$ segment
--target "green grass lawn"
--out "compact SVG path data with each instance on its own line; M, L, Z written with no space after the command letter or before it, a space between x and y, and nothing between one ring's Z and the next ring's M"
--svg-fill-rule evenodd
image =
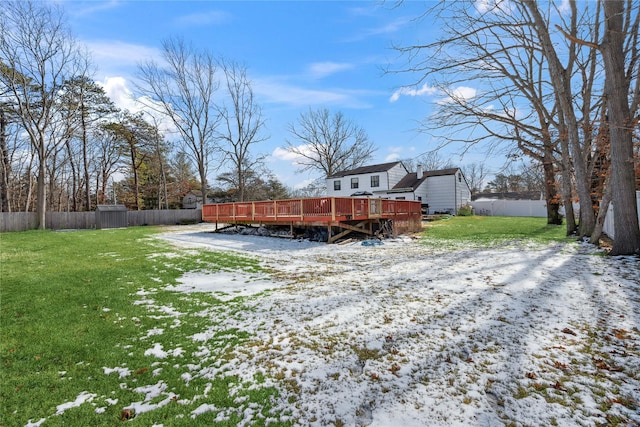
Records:
M525 240L540 243L560 242L567 241L565 226L560 225L548 225L545 218L519 217L460 216L435 221L427 224L424 234L426 241L438 240L444 242L472 243L476 246L489 246Z
M163 291L163 284L171 284L186 271L204 270L239 270L259 272L262 267L254 260L224 253L181 251L149 237L159 229L148 228L62 232L40 231L0 234L0 317L0 351L2 367L0 374L0 426L23 426L47 417L45 425L112 426L121 422L123 407L132 402L159 403L166 395L150 399L141 386L163 387L176 395L181 404L161 404L159 409L139 414L131 422L137 425L211 425L214 415L191 418L190 413L204 402L222 408L238 407L238 395L231 397L228 390L239 380L233 377L193 378L187 384L181 376L189 372L188 366L199 364L197 353L202 350L190 336L211 327L211 318L197 315L200 310L219 310L221 316L232 316L246 309L241 298L223 303L209 294L181 294ZM232 347L249 338L247 332L220 328L208 351L219 353L221 359ZM239 394L246 397L245 405L255 401L266 414L276 389L246 386ZM157 342L166 350L179 349L180 354L159 360L143 353ZM58 405L78 399L89 399L90 403L66 410ZM216 425L236 425L241 418L233 414ZM179 323L162 312L167 308L180 312ZM130 375L122 376L108 369L127 369ZM147 339L149 331L164 331ZM151 293L142 297L141 290ZM258 385L263 379L255 377Z
M279 392L258 376L241 384L237 377L220 375L210 378L198 376L185 380L201 362L199 355L203 350L221 361L237 346L252 339L247 331L226 329L217 320L245 314L249 297L223 302L206 293L188 294L165 291L165 285L174 284L183 273L193 271L239 270L257 274L263 270L257 260L228 253L179 249L152 237L162 229L150 227L135 227L126 229L60 232L36 231L0 234L0 352L2 367L0 371L0 426L23 426L47 418L44 425L109 426L121 424L122 410L133 402L157 405L156 409L137 414L129 423L142 426L161 424L165 426L236 425L242 417L242 410L250 405L265 417L270 417L271 401ZM424 232L424 241L445 245L449 242L472 242L481 245L524 239L544 242L565 240L562 226L547 226L543 218L454 217L429 224ZM203 415L191 416L201 404L214 405L223 416L217 423L215 409ZM144 353L158 344L171 354L160 360ZM214 337L203 345L190 337L205 330L215 331ZM165 393L150 397L144 387L161 388ZM69 409L59 405L84 399L85 403ZM166 315L167 310L181 313L179 317ZM251 425L260 425L259 415ZM168 396L179 403L166 402ZM238 391L233 397L230 388Z

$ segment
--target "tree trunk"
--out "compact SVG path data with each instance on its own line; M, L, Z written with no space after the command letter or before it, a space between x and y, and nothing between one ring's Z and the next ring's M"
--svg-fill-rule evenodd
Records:
M565 209L566 227L566 235L569 236L573 235L577 231L577 226L573 206L571 165L568 143L565 137L561 134L560 138L561 160L560 166L562 179L561 193Z
M4 110L0 109L0 185L0 212L10 212L9 196L8 185L11 168L10 159L9 161L6 138L7 119Z
M134 181L134 187L135 209L137 211L141 210L139 200L140 199L139 190L138 166L136 163L136 154L133 144L130 148L130 153L132 161L132 169Z
M37 195L36 202L37 228L43 231L46 227L46 166L44 152L39 156L38 172L36 190ZM39 148L44 151L44 147Z
M83 168L85 184L85 209L87 212L91 211L90 179L89 172L87 146L88 146L87 135L87 126L85 116L85 109L83 104L81 107L81 116L82 138L83 162Z
M69 139L66 140L65 145L67 148L69 163L71 168L72 178L72 192L71 190L72 198L72 211L75 212L77 211L77 175L76 166L73 157L73 155Z
M203 199L203 204L207 204L207 192L208 194L207 180L206 173L204 169L204 165L200 164L199 162L198 167L200 177L201 187L201 191Z
M546 22L540 13L537 2L533 0L526 0L524 3L531 12L542 49L548 62L551 81L556 93L560 113L564 119L564 123L566 127L566 137L573 161L573 165L576 181L576 189L579 198L580 208L579 234L581 237L591 235L595 224L595 214L591 200L590 183L585 163L586 159L580 144L579 129L573 105L573 96L571 91L570 78L567 71L562 65L554 48ZM573 19L576 13L575 5L571 3Z
M560 209L560 198L557 192L555 174L555 170L551 154L546 152L543 159L544 181L545 179L544 187L545 197L547 208L547 224L554 225L562 225L562 216L559 211Z
M612 196L612 189L610 177L610 170L605 180L605 186L603 195L600 203L599 210L596 220L596 224L594 228L594 231L590 238L590 243L597 245L599 244L599 241L602 235L604 224Z
M605 89L609 114L611 143L611 160L612 170L611 185L613 189L612 199L614 206L614 224L615 236L611 255L619 255L640 254L640 235L635 188L635 178L632 135L633 123L628 102L629 90L629 84L625 77L624 44L625 35L623 31L624 3L620 1L604 1L605 25L605 33L602 45L603 60L605 72Z

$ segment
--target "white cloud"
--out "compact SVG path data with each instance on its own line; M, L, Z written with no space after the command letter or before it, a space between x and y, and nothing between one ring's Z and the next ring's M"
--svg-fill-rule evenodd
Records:
M255 93L265 98L266 102L283 104L287 104L294 107L305 107L317 105L338 105L349 108L368 108L370 105L360 100L354 95L355 91L328 89L324 90L308 89L285 83L279 82L273 79L253 79Z
M101 72L109 75L120 74L126 71L134 70L141 61L161 57L160 51L155 48L142 45L128 43L116 40L94 40L84 42L91 54L93 60L96 64Z
M474 98L477 93L477 89L463 86L455 88L448 97L440 99L437 103L443 105L441 104L459 103L463 103L470 99Z
M70 14L77 17L82 16L90 15L108 10L119 7L121 3L119 0L108 0L110 1L98 2L76 2L73 7L68 9Z
M119 108L128 110L132 112L140 111L142 107L134 98L132 93L127 86L126 78L118 76L119 77L108 77L103 81L97 81L98 84L102 86L106 94L114 103Z
M570 12L571 8L570 7L570 1L568 0L561 0L560 4L558 7L558 12L562 14L569 12Z
M230 19L231 15L223 11L214 10L206 12L197 13L181 16L177 18L177 24L184 26L194 26L192 25L202 26L212 24L216 25L221 24L226 22Z
M512 6L508 0L475 0L475 6L476 10L481 14L490 13L488 12L497 13L508 13L512 10Z
M302 189L313 183L317 181L318 180L310 178L298 182L295 184L293 186L294 189Z
M309 66L309 71L313 78L323 78L332 74L347 70L354 68L353 64L345 63L338 63L328 61L330 62L322 62L314 63Z
M477 11L481 13L485 13L490 10L493 4L494 4L494 0L477 0L475 3L475 7Z
M170 120L168 116L159 113L162 109L158 102L147 97L135 98L127 85L127 80L123 77L119 76L117 77L107 77L103 82L97 81L96 83L102 86L106 94L114 103L119 108L134 113L144 112L146 120L151 123L157 125L159 130L167 135L175 135L177 130L174 123Z
M300 165L300 161L304 158L298 154L292 152L280 147L276 147L276 149L272 152L271 156L276 159L290 162L295 166ZM306 155L311 156L313 152L309 144L302 145L296 146L296 149L302 152Z
M412 156L415 151L415 146L390 146L386 148L388 152L384 159L385 162L391 162L395 161Z
M366 39L373 36L386 35L395 33L401 30L408 24L412 22L412 18L399 18L380 26L366 29L355 35L345 40L350 42L359 41Z
M276 147L274 151L273 151L271 155L275 158L279 160L293 161L299 157L298 155L280 147Z
M413 97L418 96L425 96L432 95L438 93L438 89L425 84L421 87L416 89L408 87L404 87L397 90L393 93L389 100L391 102L395 102L399 100L400 96L404 95Z
M397 161L400 157L399 153L390 153L384 158L384 162L390 162Z

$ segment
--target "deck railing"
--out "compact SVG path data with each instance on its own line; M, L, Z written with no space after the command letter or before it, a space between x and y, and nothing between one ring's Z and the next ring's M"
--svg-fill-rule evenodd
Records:
M290 199L283 200L210 204L202 206L203 221L222 223L227 222L277 222L294 221L307 222L320 221L325 222L382 218L389 219L398 218L421 217L421 203L416 201L342 197L322 197L318 198Z

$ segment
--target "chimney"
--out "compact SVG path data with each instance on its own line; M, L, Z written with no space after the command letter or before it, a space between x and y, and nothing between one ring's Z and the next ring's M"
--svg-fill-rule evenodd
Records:
M417 167L417 173L416 171L417 177L415 178L419 179L422 179L423 175L423 168L421 164L418 164Z

